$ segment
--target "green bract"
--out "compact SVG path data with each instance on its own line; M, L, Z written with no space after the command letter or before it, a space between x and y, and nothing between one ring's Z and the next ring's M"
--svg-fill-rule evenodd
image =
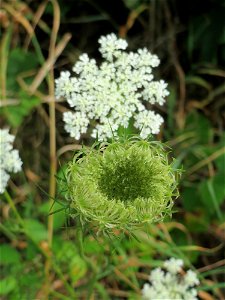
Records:
M111 231L115 228L123 231L126 230L130 231L147 223L156 222L162 220L165 215L170 214L173 203L173 196L177 196L177 173L169 163L167 155L161 143L157 142L150 142L142 140L130 140L123 142L114 142L110 144L102 144L98 148L86 149L80 152L69 165L66 173L68 188L67 197L71 204L71 215L80 217L81 223L90 222L100 231Z

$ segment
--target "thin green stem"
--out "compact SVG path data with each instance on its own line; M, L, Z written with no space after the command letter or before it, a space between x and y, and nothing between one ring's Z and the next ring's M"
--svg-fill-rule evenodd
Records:
M84 254L83 241L83 233L80 223L77 228L77 237L78 247L79 253L82 259L84 259L86 262L86 258Z
M52 290L51 292L50 290L50 295L51 293L54 297L54 299L70 300L72 299L56 291Z
M0 87L1 85L0 94L0 101L2 101L6 100L6 83L7 71L8 57L10 46L11 39L12 35L13 28L12 23L7 29L6 33L3 35L0 47L0 60L1 64L0 71Z
M209 290L214 291L216 289L221 288L225 288L225 284L223 281L222 283L218 283L210 285L197 287L197 290L200 291L211 291Z
M221 212L220 209L218 202L216 198L215 192L213 187L212 180L208 180L210 181L207 181L207 187L212 200L213 205L215 209L218 219L222 222L223 221L223 217Z
M24 226L24 223L19 213L18 214L18 210L17 210L15 205L11 197L7 191L8 190L5 190L4 195L7 201L14 213L17 219L19 224L22 226Z
M76 300L77 299L76 294L74 290L67 281L64 277L64 275L61 271L61 269L57 266L59 265L54 264L56 263L52 261L52 266L54 270L57 274L60 279L61 279L65 287L69 293L73 300Z
M17 238L8 228L1 223L0 224L0 231L12 241L16 240Z
M78 247L79 253L81 257L86 263L88 267L92 272L92 279L89 281L88 288L87 300L91 299L94 287L97 281L97 269L94 263L85 255L84 250L83 242L84 238L83 233L82 226L80 222L81 221L78 221L77 228L77 237Z

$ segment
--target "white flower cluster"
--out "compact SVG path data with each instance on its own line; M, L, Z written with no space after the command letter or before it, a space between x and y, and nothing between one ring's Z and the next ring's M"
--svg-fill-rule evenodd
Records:
M149 278L150 284L146 283L142 290L143 300L172 300L176 299L183 300L197 300L197 290L193 287L199 284L199 281L195 272L191 270L189 270L183 275L180 273L184 262L180 259L170 258L169 260L165 261L164 265L165 271L160 268L157 268L151 271Z
M14 150L12 144L15 138L13 135L9 134L9 130L7 129L0 129L0 194L4 193L6 187L9 179L10 177L9 173L12 172L16 173L17 172L21 170L22 162L19 156L18 150Z
M65 129L69 134L77 140L80 139L81 134L86 133L90 124L95 126L92 132L92 137L104 140L116 136L119 127L127 128L131 119L134 119L134 126L140 130L140 137L145 138L151 134L157 134L163 121L162 117L151 110L147 110L144 102L153 105L157 103L163 106L166 96L170 93L166 90L167 85L163 80L155 81L152 73L152 69L158 66L160 62L157 56L150 53L146 48L142 49L138 49L136 53L123 51L129 46L126 41L118 38L113 33L99 38L100 47L99 50L105 60L98 66L94 59L90 59L87 54L82 54L73 68L75 74L74 78L68 71L62 72L60 76L56 81L56 98L64 97L75 112L64 112Z

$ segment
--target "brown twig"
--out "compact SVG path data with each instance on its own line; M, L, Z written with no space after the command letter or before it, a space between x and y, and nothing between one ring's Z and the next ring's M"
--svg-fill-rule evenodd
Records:
M36 76L33 81L29 89L31 93L35 93L34 92L39 86L46 76L47 73L51 71L51 69L53 69L54 64L59 55L60 55L71 38L71 34L67 33L66 33L53 51L51 49L51 51L48 58L41 68ZM54 93L52 96L54 97ZM53 84L54 86L54 81Z
M107 289L107 292L111 295L118 297L124 298L128 298L130 295L131 294L125 291L113 289Z
M217 158L225 153L225 147L223 147L221 148L206 158L200 161L193 166L188 170L187 169L186 175L189 175L195 172L201 168L215 160Z
M31 36L33 33L34 32L32 27L30 23L22 14L22 13L16 10L12 7L12 5L5 3L3 3L2 6L5 10L13 16L16 20L18 22L26 29L27 33Z
M172 21L172 18L169 6L167 1L164 1L163 4L165 14L165 18L167 23L168 29L170 33L170 37L168 42L169 51L171 58L173 64L179 79L179 99L177 116L176 117L179 128L183 128L185 123L185 104L186 92L185 75L178 58L176 42L175 35L174 25Z
M34 32L37 25L41 22L41 18L45 10L46 6L48 2L48 0L45 0L44 2L40 4L35 14L34 14L32 18L33 24L32 23L33 32ZM24 45L25 45L25 49L27 49L32 38L32 33L30 36L29 34L25 40Z
M57 156L58 158L63 154L69 151L73 151L82 149L82 145L74 144L70 144L72 145L66 145L60 148L57 152Z
M133 26L136 20L142 12L148 9L148 6L146 5L141 5L136 9L131 11L127 19L127 20L126 24L120 27L119 34L120 37L125 38L127 34L127 33Z
M56 50L55 48L58 31L60 23L60 9L57 0L51 0L53 7L53 26L50 40L49 51L49 57L47 61L41 69L37 76L38 80L34 80L30 90L35 91L46 75L47 71L49 71L48 81L49 95L54 97L54 74L53 65L55 61L56 57ZM55 180L55 176L57 168L56 157L56 140L55 117L55 102L51 102L49 103L50 137L50 169L49 190L49 194L50 198L49 203L50 208L53 204L53 200L55 197L56 184ZM52 262L51 260L51 256L50 254L46 261L45 268L46 280L47 278L46 287L46 298L48 298L49 289L51 280L50 275L50 270ZM48 217L48 247L51 249L53 237L53 219L54 221L53 214Z
M214 263L201 268L197 269L198 272L204 272L220 267L225 265L225 259L218 261Z

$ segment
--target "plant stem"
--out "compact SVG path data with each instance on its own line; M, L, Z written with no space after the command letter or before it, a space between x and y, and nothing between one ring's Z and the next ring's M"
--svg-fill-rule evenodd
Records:
M50 208L53 204L53 200L55 197L56 184L55 177L57 167L56 158L56 140L55 117L55 101L51 101L49 104L49 116L50 120L49 124L50 128L49 127L50 133L50 173L49 190L50 200L49 202ZM60 9L57 0L51 0L53 8L53 24L50 41L49 50L49 58L55 59L55 48L57 36L58 31L60 22ZM46 261L45 267L46 281L46 298L48 298L48 294L49 292L51 279L50 278L50 271L52 263L52 259L51 254ZM53 227L54 217L52 213L48 218L48 245L50 250L52 246L53 236ZM48 77L47 75L49 92L50 97L54 99L54 71L52 66L50 71Z
M4 194L7 201L14 213L17 219L19 224L22 226L24 226L24 223L16 208L14 203L11 197L7 191L8 190L5 190Z
M87 300L91 299L92 294L95 284L97 280L97 269L94 263L86 256L84 252L83 241L83 232L81 223L78 220L77 229L77 237L78 247L79 253L82 259L86 262L87 266L91 269L92 273L92 278L89 283L88 286L89 287L87 296Z
M86 258L84 254L83 241L83 234L82 229L80 223L77 228L77 237L78 247L79 253L82 259L84 259L86 262Z
M7 227L0 223L0 231L12 241L16 240L17 238L10 230L9 231Z
M55 117L55 101L51 101L49 104L50 132L50 175L49 190L50 198L54 200L55 194L56 187L55 176L57 167L56 160L56 140ZM53 25L50 43L49 50L49 57L55 57L55 46L60 19L60 10L57 1L52 0L52 2L54 13ZM54 89L54 71L52 67L48 79L49 94L53 99L55 94ZM53 234L53 214L49 216L48 223L48 236L49 248L52 244ZM50 207L52 206L53 200L50 200Z
M50 290L50 294L52 294L55 298L54 299L70 300L72 299L56 291L52 290L51 292Z

